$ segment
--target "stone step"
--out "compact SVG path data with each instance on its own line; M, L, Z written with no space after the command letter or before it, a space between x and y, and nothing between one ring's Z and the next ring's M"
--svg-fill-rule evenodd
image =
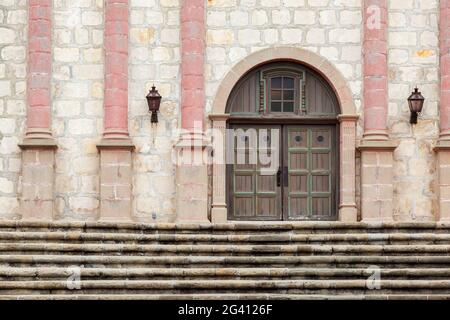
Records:
M366 268L372 265L379 265L385 268L416 267L429 267L450 268L450 255L438 256L419 256L415 255L397 256L338 255L330 256L184 256L180 255L174 256L132 256L110 255L36 255L22 254L20 255L0 255L0 266L69 266L73 265L86 266L106 266L161 267L180 266L184 268L197 267L243 267L247 266L252 267L288 266L292 267L305 265L312 268L321 266L334 267L359 267Z
M220 255L224 254L228 255L233 254L247 255L268 254L315 254L319 255L332 254L382 254L386 255L393 254L413 254L417 255L432 254L446 254L450 253L450 245L289 245L280 244L278 245L237 245L233 244L225 245L207 245L203 244L185 245L163 245L159 244L153 245L125 244L94 244L50 243L46 242L42 243L29 243L10 242L6 243L0 243L0 252L21 254L30 252L37 253L49 253L53 252L66 253L80 252L91 253L103 253L112 252L126 254L136 253L149 255L172 254L201 254Z
M450 280L383 280L379 281L380 289L372 290L368 288L367 280L234 280L214 280L84 280L80 281L80 289L69 289L74 283L66 280L4 281L0 281L0 294L24 294L24 292L66 294L70 292L81 294L97 293L101 294L124 293L160 294L165 293L181 294L186 293L215 293L219 292L230 293L276 293L299 294L330 294L339 292L343 294L365 294L369 293L384 294L411 294L411 290L418 294L448 294L450 289Z
M226 244L234 243L238 244L265 243L279 243L284 244L307 243L341 243L364 244L377 242L385 244L450 244L450 234L417 233L413 234L397 233L369 233L333 234L281 234L271 233L259 235L207 234L146 234L124 233L88 233L77 231L73 231L63 232L59 231L49 232L37 232L33 231L23 232L11 232L0 231L0 241L4 243L16 241L25 241L28 243L34 242L51 241L65 242L100 243L109 242L131 244L137 243L154 244L158 243L171 244L201 244L205 243Z
M109 279L119 280L125 278L154 280L171 278L176 279L198 279L205 278L209 280L227 278L244 279L273 279L280 278L301 279L324 278L330 279L335 278L346 278L351 279L355 278L366 279L374 274L373 268L269 268L158 268L89 268L80 268L80 273L81 279L92 278L97 278L102 280ZM0 280L24 280L27 278L36 278L40 280L49 279L60 279L64 280L71 276L74 272L71 268L51 267L25 267L21 268L15 267L0 267ZM433 279L450 277L450 268L419 268L400 268L396 269L384 268L379 270L379 274L382 279L387 279L426 278Z
M81 295L73 293L71 294L52 294L0 295L0 300L92 300L204 300L219 300L223 301L236 300L422 300L450 300L450 294L383 294L347 295L339 294L329 295L323 294L319 295L281 294L276 294L272 293L268 294L263 293L247 294L214 293L210 294L138 294L85 294Z
M64 222L48 223L0 221L0 299L5 299L43 296L81 298L99 296L109 299L116 297L141 297L159 299L170 297L198 298L200 294L209 299L240 298L266 299L275 297L325 299L335 296L381 299L402 299L411 295L427 299L450 297L450 224L354 224L321 222L293 223L252 223L189 225L161 224L128 224ZM75 266L81 267L81 290L69 290L67 281L73 274ZM381 290L367 289L367 279L374 274L375 267L380 268Z
M450 232L450 223L419 223L415 222L407 223L388 222L384 223L354 223L332 222L262 222L240 223L214 224L166 224L162 223L156 224L132 223L80 222L50 222L11 220L0 221L0 231L79 231L84 232L145 233L197 233L202 232L217 233L238 234L242 233L247 234L260 234L266 232L273 232L280 233L284 232L299 233L368 233L376 232L383 233L395 232L404 233L424 232L435 233L446 233Z

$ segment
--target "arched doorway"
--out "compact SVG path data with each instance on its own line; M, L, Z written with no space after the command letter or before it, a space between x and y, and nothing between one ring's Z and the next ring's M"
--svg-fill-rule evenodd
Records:
M308 214L285 216L285 209L270 211L278 213L272 216L263 214L264 219L243 217L238 220L335 220L337 216L339 221L357 222L357 212L355 194L355 172L356 124L358 117L350 89L341 73L328 61L315 53L299 48L277 47L266 49L253 53L234 66L221 83L212 104L214 112L209 115L213 129L226 135L227 127L246 124L258 130L274 130L273 125L279 130L281 138L280 145L285 146L281 153L280 164L287 161L286 151L291 147L295 149L295 145L289 146L289 133L295 143L299 143L296 139L309 143L306 148L311 149L307 157L313 157L315 147L312 143L313 137L319 137L315 131L320 125L329 137L328 152L332 155L334 167L329 168L331 179L331 204L327 214L315 214L310 203ZM232 207L234 203L229 199L230 191L230 166L225 165L225 157L235 152L230 141L222 141L217 138L213 144L215 161L213 161L211 215L212 222L224 222L236 219L236 213ZM293 78L294 86L302 84L291 100L292 80L288 79L285 85L282 79L273 85L287 98L278 99L274 96L273 102L279 102L269 106L267 101L270 84L264 84L265 89L261 92L261 75L267 66L270 70L276 63L280 66L279 70L274 69L275 75ZM260 83L256 80L249 90L257 93L250 98L257 107L253 110L234 108L232 100L250 99L235 92L247 81L259 71ZM313 80L309 84L315 83L326 96L327 103L322 105L317 109L312 108L308 111L308 101L307 94L308 76ZM271 196L285 203L286 192L276 192L272 191ZM277 200L265 199L266 204L258 208L277 206ZM284 187L286 170L282 167L280 184ZM308 196L314 198L314 187L308 191ZM256 207L244 211L256 215ZM271 182L278 181L278 169L275 176L271 178ZM313 174L310 167L307 174ZM265 72L266 80L270 73ZM267 114L268 110L276 115ZM261 100L265 104L261 109ZM322 138L326 141L326 136L322 134ZM245 180L241 182L245 188ZM279 64L284 64L285 69ZM316 208L321 207L317 203Z
M227 175L227 196L228 220L337 220L339 171L338 126L339 105L333 91L322 77L313 70L294 62L278 61L265 64L250 71L235 85L228 99L226 113L230 115L227 124L228 144Z

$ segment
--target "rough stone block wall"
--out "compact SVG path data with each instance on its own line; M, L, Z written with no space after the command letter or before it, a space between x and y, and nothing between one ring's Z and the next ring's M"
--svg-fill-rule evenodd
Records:
M18 192L19 188L19 175L21 167L21 156L18 144L24 133L26 106L26 54L27 32L27 0L1 0L0 5L0 218L17 218L19 214Z
M130 0L129 81L129 128L132 139L136 147L134 154L133 201L133 213L137 220L149 222L173 222L175 218L175 168L172 163L172 146L174 145L179 121L180 81L180 39L179 35L180 15L180 0ZM164 98L162 102L157 126L152 126L145 97L153 83Z
M439 136L439 31L438 27L439 11L439 0L389 0L389 24L388 28L389 46L388 56L389 68L389 124L391 137L398 140L399 146L394 153L394 219L400 220L433 221L437 210L435 182L435 172L436 158L433 149ZM426 98L423 113L419 120L417 125L412 126L409 122L410 113L406 99L416 83Z
M361 104L361 69L362 17L361 0L212 0L208 0L207 15L207 54L206 77L206 93L207 97L206 110L210 111L214 95L221 80L234 65L252 52L268 47L281 45L299 47L313 51L325 57L337 67L348 81L354 95L356 105L360 110Z
M102 0L80 0L72 1L54 0L53 5L53 40L52 115L52 129L58 148L56 155L55 197L55 215L56 219L77 220L96 220L99 215L99 158L96 144L102 132L103 124L103 98L104 70L103 33L104 25Z

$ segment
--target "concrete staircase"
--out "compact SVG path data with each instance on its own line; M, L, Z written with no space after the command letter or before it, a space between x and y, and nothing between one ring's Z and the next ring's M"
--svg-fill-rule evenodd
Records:
M0 225L0 299L7 299L403 299L450 299L450 224L386 224L304 223L261 223L209 225L74 223L42 223L3 221Z

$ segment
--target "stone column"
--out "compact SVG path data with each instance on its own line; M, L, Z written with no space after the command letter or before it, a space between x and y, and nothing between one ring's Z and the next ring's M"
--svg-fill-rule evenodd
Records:
M436 147L437 157L438 185L439 209L438 220L441 222L450 222L450 19L450 0L440 0L440 65L441 79L440 102L440 137Z
M132 221L131 206L132 182L132 151L134 147L128 133L128 14L128 0L105 0L105 28L104 35L105 57L104 129L103 138L97 146L100 153L100 221ZM142 93L144 100L145 92Z
M361 213L363 222L393 221L393 152L397 145L389 139L387 127L388 102L387 27L387 0L364 0L364 31L363 54L364 118L364 135L360 146L361 156L361 180L362 186Z
M353 115L339 115L340 127L340 153L341 157L340 164L340 196L339 217L339 221L344 222L357 222L356 190L355 183L356 170L355 166L356 134L356 122L359 116Z
M180 13L181 27L181 124L183 132L175 148L177 155L176 179L177 191L177 222L181 223L190 222L209 222L208 216L207 197L208 188L207 165L202 159L206 159L206 155L208 144L203 133L205 120L204 110L205 102L204 75L205 43L205 0L182 0Z
M212 146L213 156L213 190L212 199L211 222L216 223L223 223L227 222L226 186L226 122L229 116L230 115L225 114L213 115L215 114L209 116L212 121L212 125L214 136Z
M28 59L27 82L27 128L25 138L19 146L22 150L22 183L21 206L22 220L51 220L53 216L53 197L55 154L56 144L52 136L51 129L51 89L52 57L51 48L52 44L51 37L52 31L51 0L29 0L28 5L29 12L28 19Z

